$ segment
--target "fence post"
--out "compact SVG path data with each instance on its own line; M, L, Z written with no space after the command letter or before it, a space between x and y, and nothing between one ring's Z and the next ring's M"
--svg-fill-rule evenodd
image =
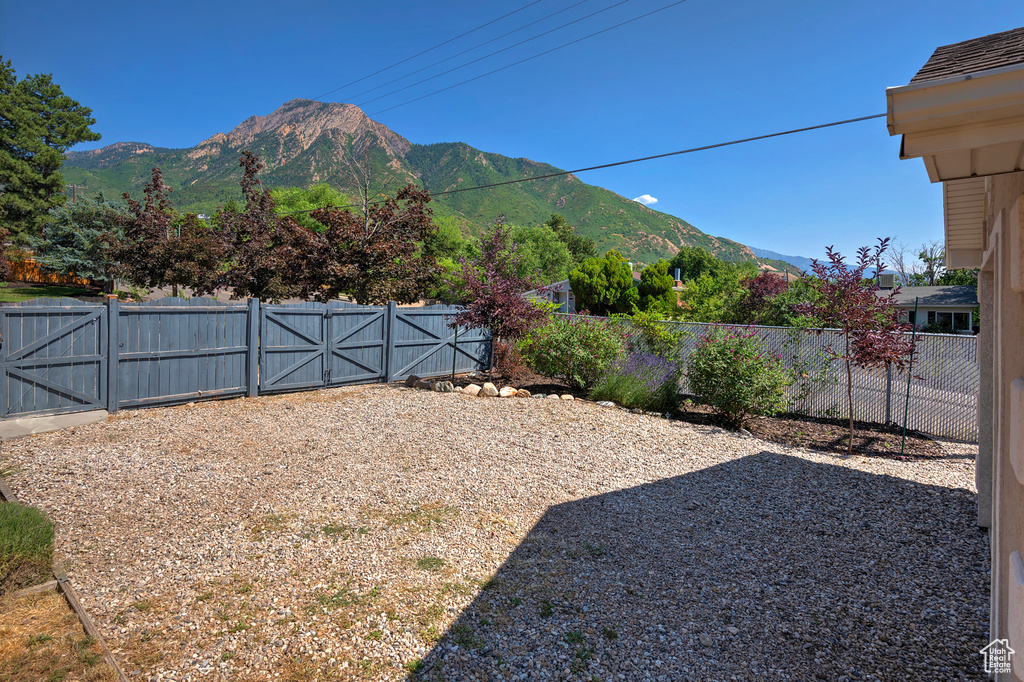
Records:
M10 383L7 371L7 350L4 346L9 333L7 321L9 320L5 311L0 311L0 379L3 383L0 386L0 419L5 419L9 413L10 407L10 395L9 397Z
M885 424L887 425L891 424L891 400L892 378L892 364L887 362L886 367L887 371L886 380L886 395L885 418Z
M247 367L247 397L255 397L258 393L260 346L259 342L260 334L260 298L250 298L248 310Z
M118 411L119 401L119 351L120 345L118 329L119 325L120 303L116 295L107 295L107 320L108 324L107 345L107 412L113 414Z
M387 324L385 332L385 383L391 383L394 377L395 363L394 329L397 316L397 303L394 301L389 301L387 309Z

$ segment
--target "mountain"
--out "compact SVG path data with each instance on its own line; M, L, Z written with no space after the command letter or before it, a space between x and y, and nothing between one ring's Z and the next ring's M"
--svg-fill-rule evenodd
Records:
M262 177L264 186L310 186L323 181L355 197L359 184L389 177L396 188L411 181L435 194L435 215L455 217L473 233L503 212L511 223L534 224L547 220L552 212L561 214L583 235L594 240L600 252L615 248L632 260L647 263L674 255L681 245L700 246L728 261L758 260L762 267L776 267L771 259L756 259L753 250L733 240L708 235L680 218L654 210L608 190L582 182L572 175L438 196L442 192L562 172L546 163L481 151L463 143L415 144L370 118L354 105L295 99L266 116L251 116L226 134L218 133L189 149L160 148L137 142L120 142L96 150L68 153L63 172L68 183L86 186L90 195L100 190L113 197L125 192L138 196L153 167L161 168L166 183L174 189L171 199L178 210L212 213L227 200L240 199L238 158L244 149L257 153L266 164Z
M756 247L750 247L751 251L759 258L770 259L783 262L790 265L795 266L799 269L806 272L810 272L812 259L801 256L796 256L786 255L769 250Z

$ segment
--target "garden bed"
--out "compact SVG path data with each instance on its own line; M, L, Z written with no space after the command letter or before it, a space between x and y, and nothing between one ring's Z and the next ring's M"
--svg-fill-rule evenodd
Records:
M745 429L758 438L770 442L828 452L847 453L849 423L842 419L819 418L790 413L774 417L753 417L745 425ZM854 453L870 456L899 458L924 458L945 456L933 437L908 429L904 445L901 427L855 421L854 442ZM506 385L528 390L532 393L559 394L570 394L579 399L587 399L588 392L536 374L527 370L518 378L509 380L496 371L492 376L486 373L477 376L456 376L455 386L463 386L491 379L499 388ZM673 413L672 418L695 424L715 426L728 429L730 425L707 407L687 400Z

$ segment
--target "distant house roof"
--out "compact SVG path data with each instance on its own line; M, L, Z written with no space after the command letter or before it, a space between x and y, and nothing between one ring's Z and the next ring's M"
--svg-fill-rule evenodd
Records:
M969 285L949 285L945 286L934 286L902 287L893 299L898 306L912 308L915 304L915 300L919 300L918 305L922 308L949 307L974 307L978 305L978 300L975 288ZM878 290L877 295L882 296L887 296L890 290Z
M1024 27L1023 27L937 48L927 62L909 82L912 84L967 74L1017 64L1024 63Z

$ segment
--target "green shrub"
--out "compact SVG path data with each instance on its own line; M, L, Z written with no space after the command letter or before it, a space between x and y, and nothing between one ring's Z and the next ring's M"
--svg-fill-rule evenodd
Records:
M623 331L619 325L599 319L583 316L555 317L551 322L531 332L522 345L523 357L533 370L541 375L561 380L571 386L585 389L593 385L624 352Z
M786 408L785 389L792 380L779 358L769 358L754 330L714 328L702 336L688 363L687 380L691 390L700 402L713 408L733 425L739 428L749 416L777 414Z
M678 360L683 339L690 334L669 322L665 322L652 312L647 311L634 314L631 319L629 344L631 353L648 353L672 360Z
M679 404L679 380L681 373L678 363L664 357L649 353L638 353L629 356L626 360L615 363L605 375L599 379L590 394L591 399L614 401L625 407L662 412L675 410Z
M54 547L54 526L44 513L37 509L17 503L0 503L0 596L19 588L44 582L51 572Z

